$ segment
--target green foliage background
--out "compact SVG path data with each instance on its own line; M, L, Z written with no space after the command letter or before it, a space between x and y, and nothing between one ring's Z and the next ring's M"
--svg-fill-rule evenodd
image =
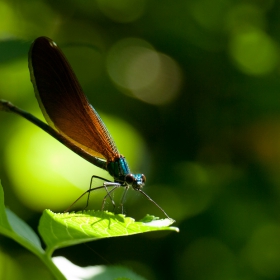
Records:
M104 240L58 250L55 254L65 256L77 265L112 264L125 265L149 279L278 279L280 275L280 100L279 58L280 32L280 5L278 1L189 0L165 1L146 0L50 1L2 1L0 3L0 96L41 117L30 80L27 65L27 54L31 43L37 36L48 36L58 43L70 61L91 103L101 115L116 141L121 153L127 157L133 171L145 173L147 178L145 190L177 223L181 233L156 233ZM69 159L71 152L62 160L57 156L66 153L62 145L52 148L54 140L25 121L4 112L0 114L0 175L5 191L6 204L36 230L41 211L46 208L62 212L88 186L90 175L98 173L94 167L82 182L73 183L65 171L78 178L83 170L77 157ZM40 273L42 279L50 279L42 264L12 241L0 237L1 265L8 271L17 271L23 279ZM147 213L162 216L161 212L152 204L131 190L126 202L126 215L140 219ZM91 209L100 209L103 193L91 203Z

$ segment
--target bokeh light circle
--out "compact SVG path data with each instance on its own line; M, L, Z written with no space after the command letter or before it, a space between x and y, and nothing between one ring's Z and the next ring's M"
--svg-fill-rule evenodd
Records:
M245 73L251 75L263 75L269 73L275 69L279 62L279 58L277 46L271 38L261 30L252 30L244 32L239 32L233 35L230 44L230 54L240 70Z
M182 80L181 69L174 59L164 54L158 52L147 42L143 40L134 38L127 38L116 43L111 49L108 54L107 61L107 67L109 75L115 84L125 92L145 102L156 105L166 104L174 100L178 96Z

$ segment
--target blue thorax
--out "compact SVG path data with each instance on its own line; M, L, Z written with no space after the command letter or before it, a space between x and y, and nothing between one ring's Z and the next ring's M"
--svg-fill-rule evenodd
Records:
M125 158L121 156L113 161L108 163L107 165L107 169L110 175L114 177L114 181L121 184L121 185L125 185L132 186L135 190L139 190L140 189L144 186L146 179L144 175L142 174L131 174L127 162Z

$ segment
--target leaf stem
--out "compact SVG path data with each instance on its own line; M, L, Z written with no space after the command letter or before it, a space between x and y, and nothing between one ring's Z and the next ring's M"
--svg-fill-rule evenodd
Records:
M49 255L45 254L41 254L43 255L39 256L40 258L49 269L52 274L54 275L57 280L66 280L65 276L64 276L54 263Z

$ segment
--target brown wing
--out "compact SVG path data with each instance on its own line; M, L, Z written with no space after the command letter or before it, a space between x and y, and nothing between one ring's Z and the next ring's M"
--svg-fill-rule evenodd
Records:
M35 89L36 96L40 105L42 111L49 125L56 129L65 137L74 144L82 148L92 155L112 162L119 154L115 144L104 124L96 111L92 108L83 92L81 87L70 65L62 52L52 40L46 37L39 37L34 42L29 53L29 67L31 75L31 80Z

